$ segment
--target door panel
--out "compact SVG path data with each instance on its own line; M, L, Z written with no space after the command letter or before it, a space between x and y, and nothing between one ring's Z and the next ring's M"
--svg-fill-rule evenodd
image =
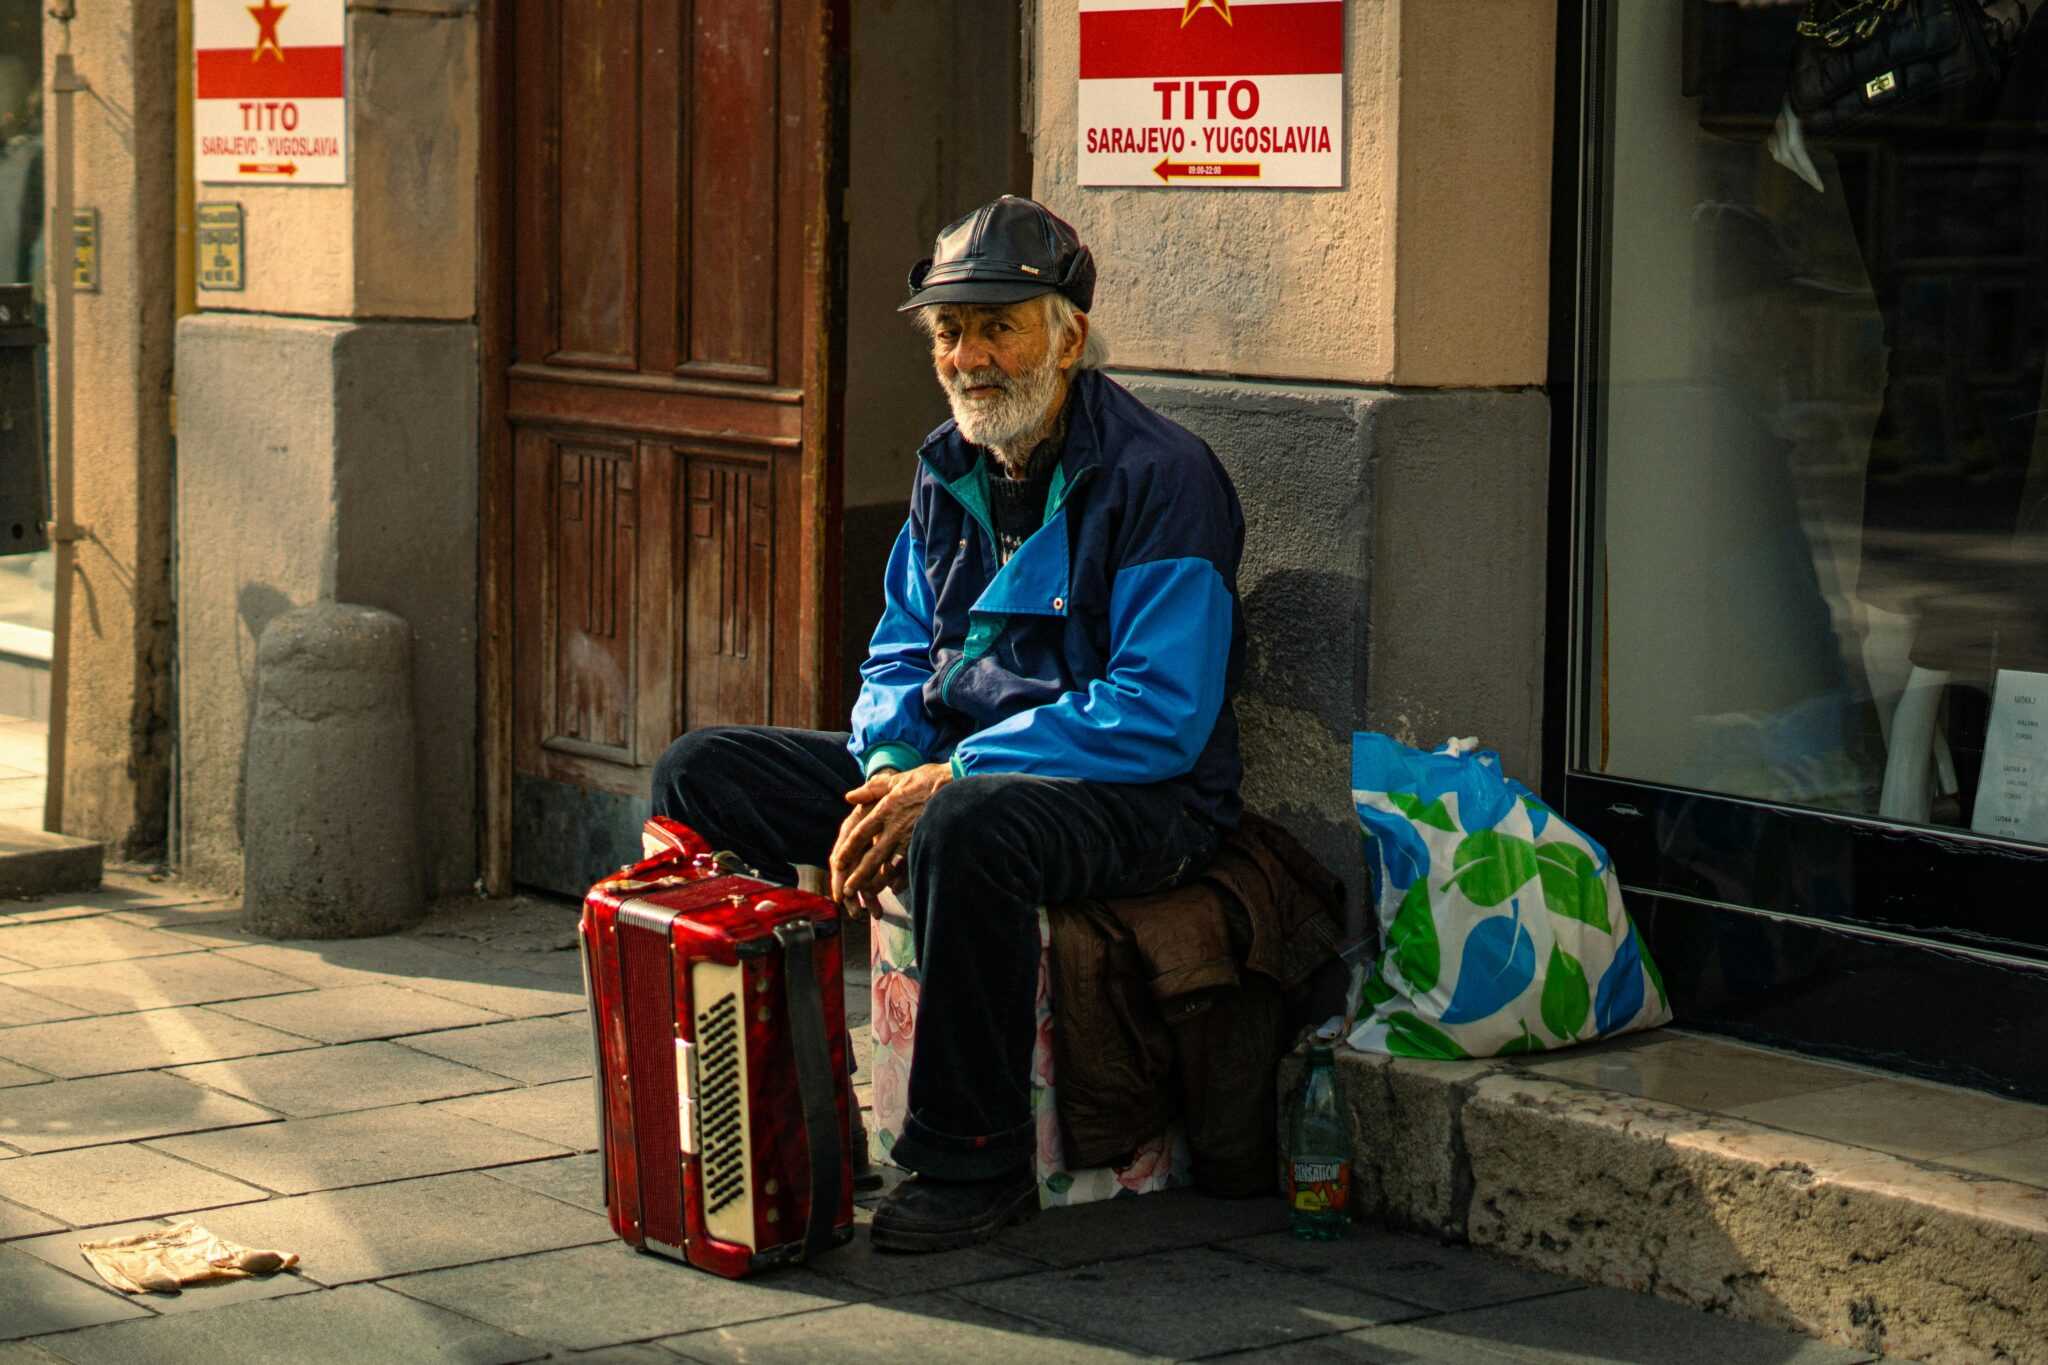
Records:
M634 619L637 600L635 446L562 443L556 446L555 582L554 695L549 744L596 758L632 763Z
M672 737L674 709L665 702L672 673L673 583L667 466L650 447L616 436L527 426L518 431L514 495L516 558L515 600L521 609L514 630L514 729L517 773L628 795L645 791L638 774Z
M688 351L685 369L695 373L766 378L774 365L777 154L778 112L772 75L775 24L772 6L704 4L698 8L693 67L689 213L690 261Z
M537 105L543 98L561 150L553 172L554 237L552 286L558 302L550 361L630 370L638 367L639 228L632 194L621 194L620 169L635 164L642 124L635 70L637 43L632 4L612 3L580 7L564 38L554 88L535 91Z
M775 538L769 462L701 459L690 464L687 482L687 614L684 630L688 653L682 707L687 729L718 723L764 723L772 714L769 661L774 641L771 601Z
M497 544L508 609L512 878L577 893L604 870L592 849L632 854L638 830L619 813L646 797L653 763L683 729L723 723L823 724L835 616L824 609L822 564L833 526L828 265L833 237L831 69L842 49L844 0L519 0L507 46L505 176L511 242L499 268L506 341L500 360L508 533Z

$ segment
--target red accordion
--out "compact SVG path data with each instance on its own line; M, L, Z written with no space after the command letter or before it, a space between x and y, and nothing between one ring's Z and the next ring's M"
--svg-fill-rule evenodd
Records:
M733 1278L811 1256L852 1236L852 1179L847 1142L851 1105L838 912L828 899L743 874L729 855L717 855L689 828L658 817L645 828L649 857L594 886L586 897L581 929L586 998L592 1014L600 1151L606 1203L613 1229L628 1243Z

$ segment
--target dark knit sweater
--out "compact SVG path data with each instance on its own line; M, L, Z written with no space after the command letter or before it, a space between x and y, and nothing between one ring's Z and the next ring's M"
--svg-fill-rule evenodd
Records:
M1027 479L1012 479L998 474L988 480L991 519L997 539L999 562L1005 562L1042 523L1056 460L1034 460L1034 473Z
M1051 433L1032 450L1025 478L1010 478L1000 464L992 461L988 487L991 519L997 540L999 563L1005 563L1044 522L1052 476L1058 465L1066 431L1066 413L1062 411Z

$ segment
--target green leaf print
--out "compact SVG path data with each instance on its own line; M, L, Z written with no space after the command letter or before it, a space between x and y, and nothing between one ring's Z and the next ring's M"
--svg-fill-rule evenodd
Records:
M1430 826L1446 832L1457 833L1457 827L1440 797L1425 804L1414 793L1398 792L1387 792L1387 798L1392 805L1410 820Z
M1583 1027L1590 1011L1591 997L1586 976L1580 963L1554 943L1545 973L1546 979L1540 1002L1541 1017L1548 1031L1561 1041L1572 1041Z
M1055 1172L1046 1178L1044 1184L1047 1191L1054 1195L1064 1195L1074 1184L1073 1175L1063 1170Z
M1418 877L1411 885L1388 932L1387 947L1404 980L1417 993L1431 991L1437 983L1441 965L1441 952L1432 910L1426 877Z
M1460 843L1454 858L1455 870L1442 889L1457 886L1475 905L1493 907L1506 902L1538 873L1537 851L1534 843L1519 837L1488 830L1470 836Z
M878 1141L885 1154L892 1151L896 1139L894 1134L886 1130L881 1130L878 1135Z
M1364 1002L1369 1009L1376 1010L1382 1005L1396 997L1396 992L1386 981L1380 970L1376 963L1364 982L1363 987Z
M1516 1055L1542 1052L1546 1050L1543 1043L1530 1031L1525 1020L1520 1021L1522 1032L1520 1036L1511 1040L1500 1049L1500 1055Z
M1390 1016L1388 1021L1387 1048L1391 1055L1437 1060L1465 1060L1469 1055L1446 1034L1409 1012L1399 1011Z
M1643 968L1657 994L1661 1010L1668 1013L1670 1008L1667 994L1660 970L1657 966L1646 942L1639 933L1636 935Z
M1610 933L1605 883L1592 859L1577 847L1564 843L1546 843L1535 850L1545 903L1552 912L1564 917L1585 923L1605 933Z

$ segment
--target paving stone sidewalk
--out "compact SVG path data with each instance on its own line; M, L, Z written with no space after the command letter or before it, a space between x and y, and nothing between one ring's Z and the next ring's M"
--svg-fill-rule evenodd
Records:
M1619 1291L1585 1288L1487 1254L1365 1228L1341 1244L1293 1241L1278 1199L1234 1203L1179 1193L1046 1213L984 1249L914 1259L874 1254L864 1236L808 1267L735 1284L635 1253L612 1238L602 1213L573 907L539 899L445 908L412 934L340 943L272 943L239 932L237 905L135 877L113 877L100 893L38 903L0 901L0 1365L31 1362L460 1361L1077 1361L1243 1357L1260 1361L1468 1361L1853 1362L1873 1357ZM112 1292L87 1269L76 1243L169 1222L189 1215L236 1242L299 1252L298 1272L137 1298ZM865 1041L865 977L849 979L849 1014Z

